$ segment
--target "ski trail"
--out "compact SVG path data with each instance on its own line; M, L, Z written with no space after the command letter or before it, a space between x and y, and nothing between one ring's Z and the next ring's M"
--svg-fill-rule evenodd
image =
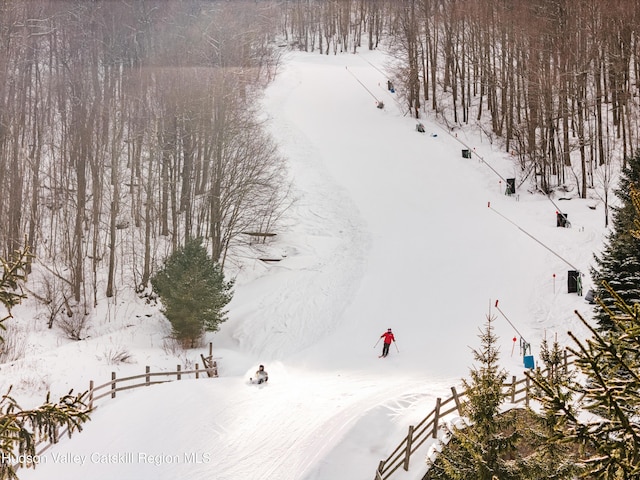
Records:
M242 472L251 471L255 480L299 480L311 474L321 461L347 434L356 423L371 410L390 402L389 412L397 405L397 397L416 395L416 382L405 378L387 381L382 386L375 377L350 378L338 377L333 374L314 374L306 379L296 376L279 384L273 384L253 394L262 396L261 403L268 405L267 409L256 409L254 399L246 399L247 403L236 403L233 408L242 421L227 434L218 438L218 454L225 459L225 463L216 467L217 477L221 480L241 478ZM283 389L291 392L285 397L282 393ZM263 448L266 443L270 448Z
M269 103L273 106L269 125L282 141L280 146L283 155L288 158L295 202L291 210L290 218L295 218L278 237L277 246L288 253L283 261L271 267L269 277L253 282L260 294L250 289L237 295L230 306L231 310L247 312L236 316L224 325L220 345L224 348L236 345L266 360L279 359L313 345L336 327L344 310L351 301L361 281L370 243L368 230L356 206L345 189L340 187L324 165L321 154L287 114L288 104L298 81L290 72L284 71L281 81L287 83L287 88L279 90ZM273 284L274 288L264 287L267 283ZM270 321L263 321L266 315Z

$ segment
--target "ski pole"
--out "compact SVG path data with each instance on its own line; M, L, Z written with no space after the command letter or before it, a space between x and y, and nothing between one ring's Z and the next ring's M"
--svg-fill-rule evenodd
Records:
M399 350L396 342L394 339L394 345L396 348L398 354L399 352Z
M373 348L376 348L378 344L381 339L382 338L379 338L375 345L374 344Z

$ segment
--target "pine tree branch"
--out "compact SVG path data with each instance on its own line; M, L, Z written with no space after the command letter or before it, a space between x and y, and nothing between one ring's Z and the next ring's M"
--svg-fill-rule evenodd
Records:
M69 435L76 430L81 431L83 423L89 420L91 411L84 402L86 393L74 395L72 391L60 398L58 402L52 403L48 394L43 405L37 408L24 411L10 394L11 388L0 398L0 452L6 461L0 462L0 480L17 478L13 464L18 459L18 455L24 454L28 457L34 457L36 453L36 446L39 441L57 441L60 428L66 428Z

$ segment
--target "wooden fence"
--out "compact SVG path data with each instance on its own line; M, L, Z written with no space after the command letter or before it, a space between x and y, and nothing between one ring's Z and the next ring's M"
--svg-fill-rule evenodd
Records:
M466 402L467 392L458 393L455 387L451 387L452 396L444 400L437 398L435 406L424 419L414 426L409 426L407 435L389 456L384 460L380 461L376 470L375 480L388 480L401 467L408 472L412 455L428 440L434 440L438 438L438 431L441 419L455 412L460 413L462 405ZM509 404L523 404L527 407L532 398L531 391L531 382L528 376L519 380L513 375L511 382L503 384L502 391ZM563 362L563 367L566 371L570 363L566 350ZM542 373L546 372L545 368Z
M95 387L93 379L90 382L89 389L87 393L88 397L87 405L89 409L93 409L96 401L109 396L115 398L117 392L169 382L181 380L183 376L194 375L196 379L200 378L204 373L207 377L217 377L217 364L215 360L209 368L206 367L201 369L196 362L194 369L188 370L182 370L181 366L177 364L176 371L171 371L151 372L149 366L145 366L145 373L137 375L119 378L118 379L115 372L111 372L111 380Z
M86 401L87 411L92 410L96 407L96 402L106 397L115 398L117 392L169 382L182 380L183 377L187 377L193 375L195 379L204 378L218 377L218 373L217 362L213 360L212 351L212 345L209 344L209 357L201 355L204 365L202 369L197 362L192 370L184 370L178 364L175 371L169 371L151 372L149 366L145 366L145 373L137 375L118 378L115 371L111 373L111 380L97 386L92 379L89 383L89 389L86 393ZM37 455L40 455L51 447L63 435L69 431L65 428L56 435L55 434L54 441L46 442L41 442L41 447L37 449ZM15 467L20 467L20 464L16 464Z

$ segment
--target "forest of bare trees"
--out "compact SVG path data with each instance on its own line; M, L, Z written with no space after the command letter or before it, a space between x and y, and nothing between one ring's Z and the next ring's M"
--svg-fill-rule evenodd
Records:
M205 237L212 257L223 263L230 243L244 230L267 230L277 216L283 200L283 162L255 113L255 97L275 72L279 56L270 41L277 23L269 5L254 4L252 9L239 9L230 2L104 1L98 2L33 0L0 2L0 230L0 255L7 258L26 241L45 269L43 295L52 317L64 309L72 336L76 335L100 295L113 296L117 286L145 289L153 270L176 246L193 237Z
M65 309L73 331L103 295L114 297L119 286L144 290L159 262L190 238L203 237L212 257L224 265L231 245L245 232L268 232L284 208L287 184L284 162L260 121L256 98L275 74L280 55L287 47L325 55L355 55L359 49L388 49L391 61L385 67L407 112L415 117L431 115L453 132L460 125L470 125L516 159L518 184L529 181L544 193L568 184L584 197L597 186L604 203L614 172L635 150L640 131L638 101L640 69L638 1L618 0L291 0L284 1L150 0L138 1L10 0L0 3L0 256L6 257L26 243L44 268L41 293L52 318Z
M326 53L355 52L358 47L377 48L383 38L395 61L386 67L410 114L416 117L426 114L435 115L452 130L463 124L476 125L491 142L496 141L519 161L519 185L530 179L545 194L566 183L575 186L580 196L586 197L588 188L596 186L606 195L612 176L612 164L616 166L634 153L640 133L638 101L640 69L640 49L638 43L640 3L634 0L347 0L343 1L289 1L282 22L283 33L291 43L301 49Z

